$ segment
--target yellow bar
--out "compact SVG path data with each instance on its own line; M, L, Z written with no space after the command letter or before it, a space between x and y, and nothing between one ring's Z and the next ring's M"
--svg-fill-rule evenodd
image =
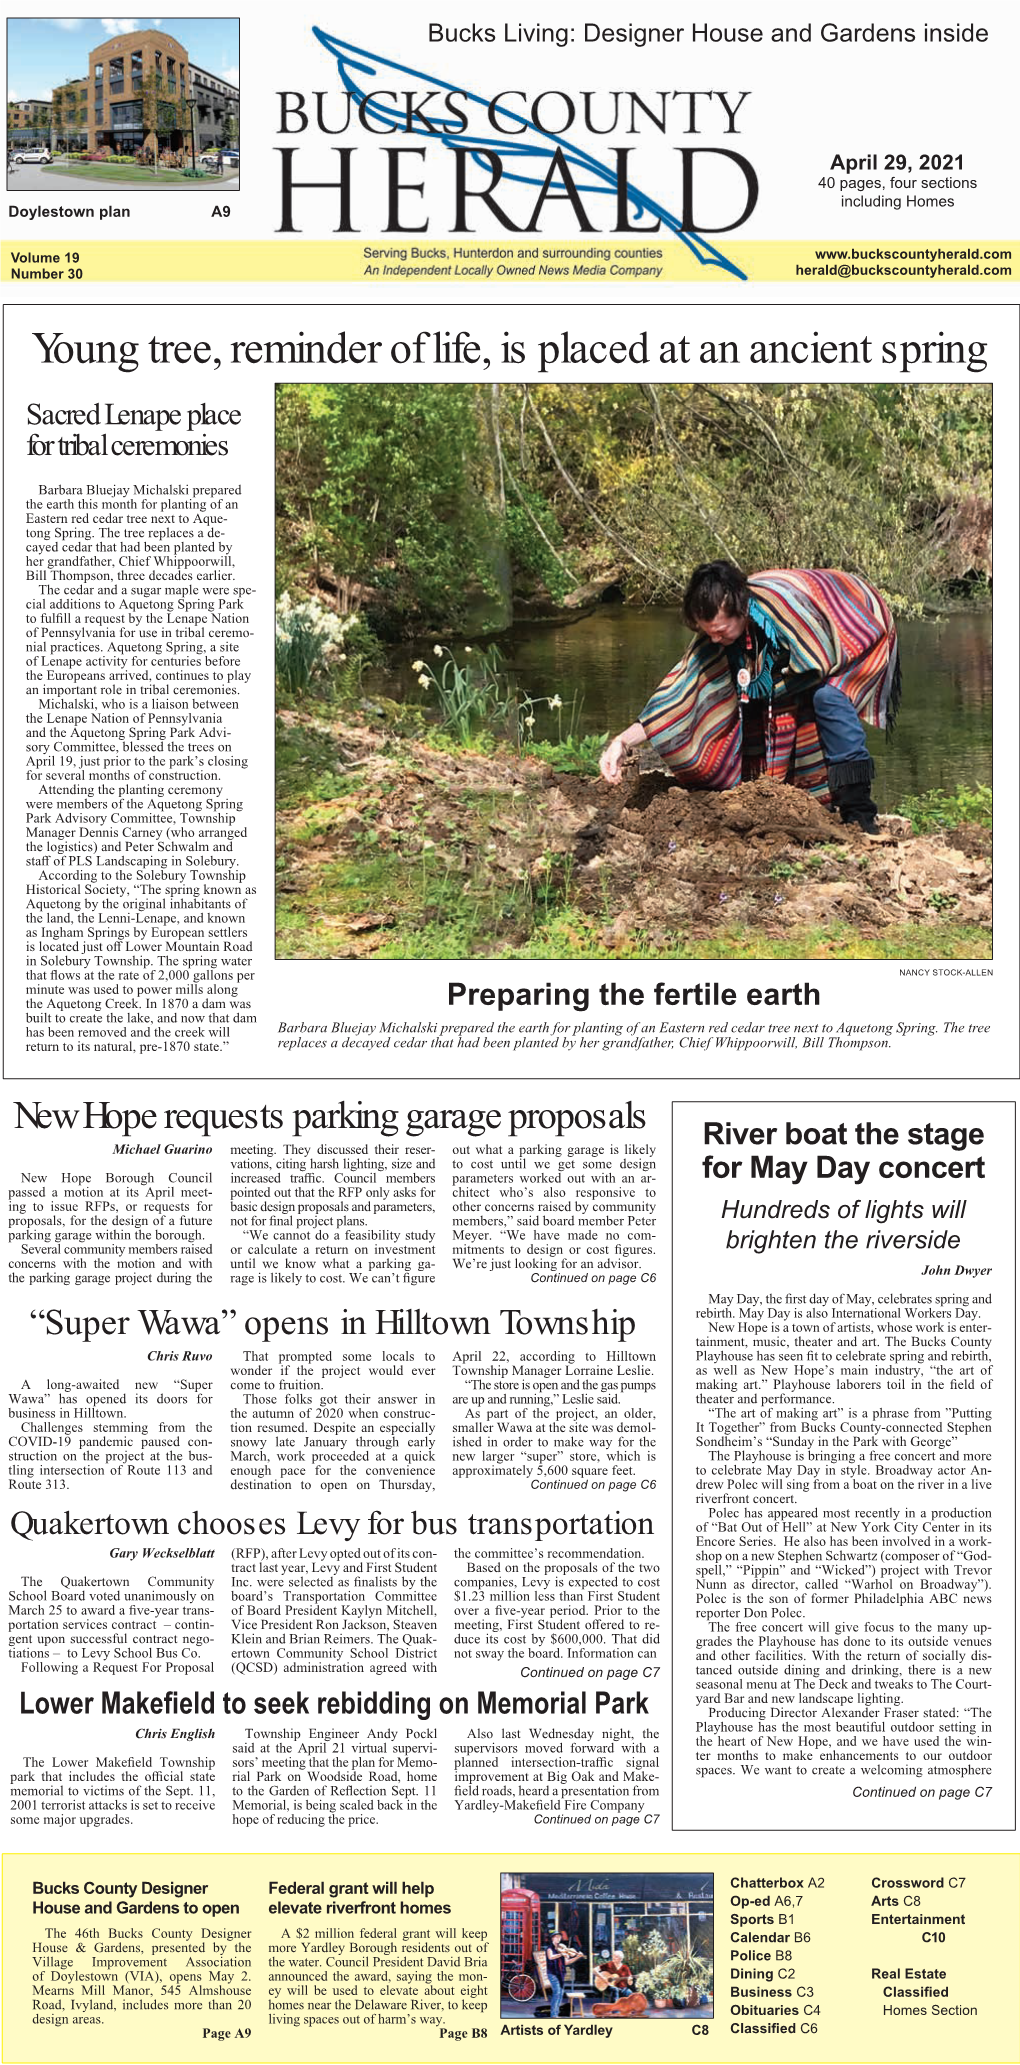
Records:
M1011 2065L1016 2056L1016 1859L949 1848L945 1853L721 1853L710 1843L688 1855L539 1852L517 1840L506 1854L304 1852L15 1854L4 1862L4 2059L8 2065L205 2065L219 2053L249 2065L439 2065L465 2043L465 2058L616 2056L640 2065L860 2065ZM612 1895L614 1874L672 1871L698 1872L714 1900L714 2012L688 2010L664 2015L653 1993L642 2016L601 2025L588 1998L568 2031L516 2005L500 1987L500 1873L561 1872L584 1904ZM246 1797L251 1820L273 1819Z
M27 286L51 283L74 286L101 283L393 283L430 290L438 283L515 289L521 285L642 287L698 281L712 288L739 290L741 279L715 262L702 265L680 240L541 241L473 242L469 245L442 240L385 238L375 242L289 238L237 241L108 240L76 243L70 232L55 246L28 233L20 243L3 245L3 280ZM749 281L815 283L921 279L948 289L972 290L975 282L1008 282L1020 276L1020 243L974 239L970 242L900 241L848 235L814 242L724 242L717 247L731 265Z

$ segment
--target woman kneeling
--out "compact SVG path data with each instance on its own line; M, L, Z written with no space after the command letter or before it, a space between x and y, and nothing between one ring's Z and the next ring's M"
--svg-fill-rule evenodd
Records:
M683 598L684 618L696 635L686 655L662 682L638 720L610 741L599 763L605 780L618 784L627 749L648 740L686 788L726 789L767 774L818 795L830 794L843 820L875 833L878 814L870 793L874 770L863 725L891 731L901 698L897 631L885 600L859 577L830 570L770 570L747 578L733 562L719 561L696 567Z

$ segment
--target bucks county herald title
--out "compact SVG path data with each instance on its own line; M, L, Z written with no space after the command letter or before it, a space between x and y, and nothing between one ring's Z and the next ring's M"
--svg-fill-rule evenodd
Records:
M338 88L280 92L278 135L305 140L277 146L281 164L281 233L301 233L304 197L313 191L335 193L334 234L462 235L476 232L647 235L662 231L682 239L702 263L737 272L704 236L737 229L750 217L758 199L756 169L732 141L673 141L674 137L737 139L749 92L717 88L665 88L641 94L629 89L504 88L489 97L360 49L316 28L314 37L337 62ZM658 138L675 157L675 186L667 201L643 189L638 168L642 138ZM367 177L363 152L382 160L382 186L374 164Z

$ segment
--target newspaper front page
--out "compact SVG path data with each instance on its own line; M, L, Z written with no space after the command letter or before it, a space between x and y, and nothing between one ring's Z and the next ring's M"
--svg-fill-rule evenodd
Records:
M1010 2060L1017 2054L1013 1663L1016 963L1017 255L1011 126L1016 47L1005 9L962 17L930 9L549 15L427 14L8 19L4 322L6 763L7 1595L4 2059L436 2061L456 2046L772 2060ZM992 933L992 756L1000 774L998 901ZM993 489L1005 591L992 595Z

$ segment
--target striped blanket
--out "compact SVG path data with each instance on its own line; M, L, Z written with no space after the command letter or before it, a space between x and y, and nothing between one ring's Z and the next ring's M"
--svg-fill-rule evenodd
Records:
M752 616L761 641L764 636L763 669L780 645L789 647L791 675L811 675L803 693L783 694L791 745L781 772L796 785L820 795L827 793L826 770L808 690L826 681L844 692L865 723L891 730L899 703L900 677L896 629L887 606L876 591L857 577L830 570L770 570L751 577ZM759 770L757 749L745 741L743 715L725 649L699 635L653 695L639 721L672 773L688 788L729 789Z

